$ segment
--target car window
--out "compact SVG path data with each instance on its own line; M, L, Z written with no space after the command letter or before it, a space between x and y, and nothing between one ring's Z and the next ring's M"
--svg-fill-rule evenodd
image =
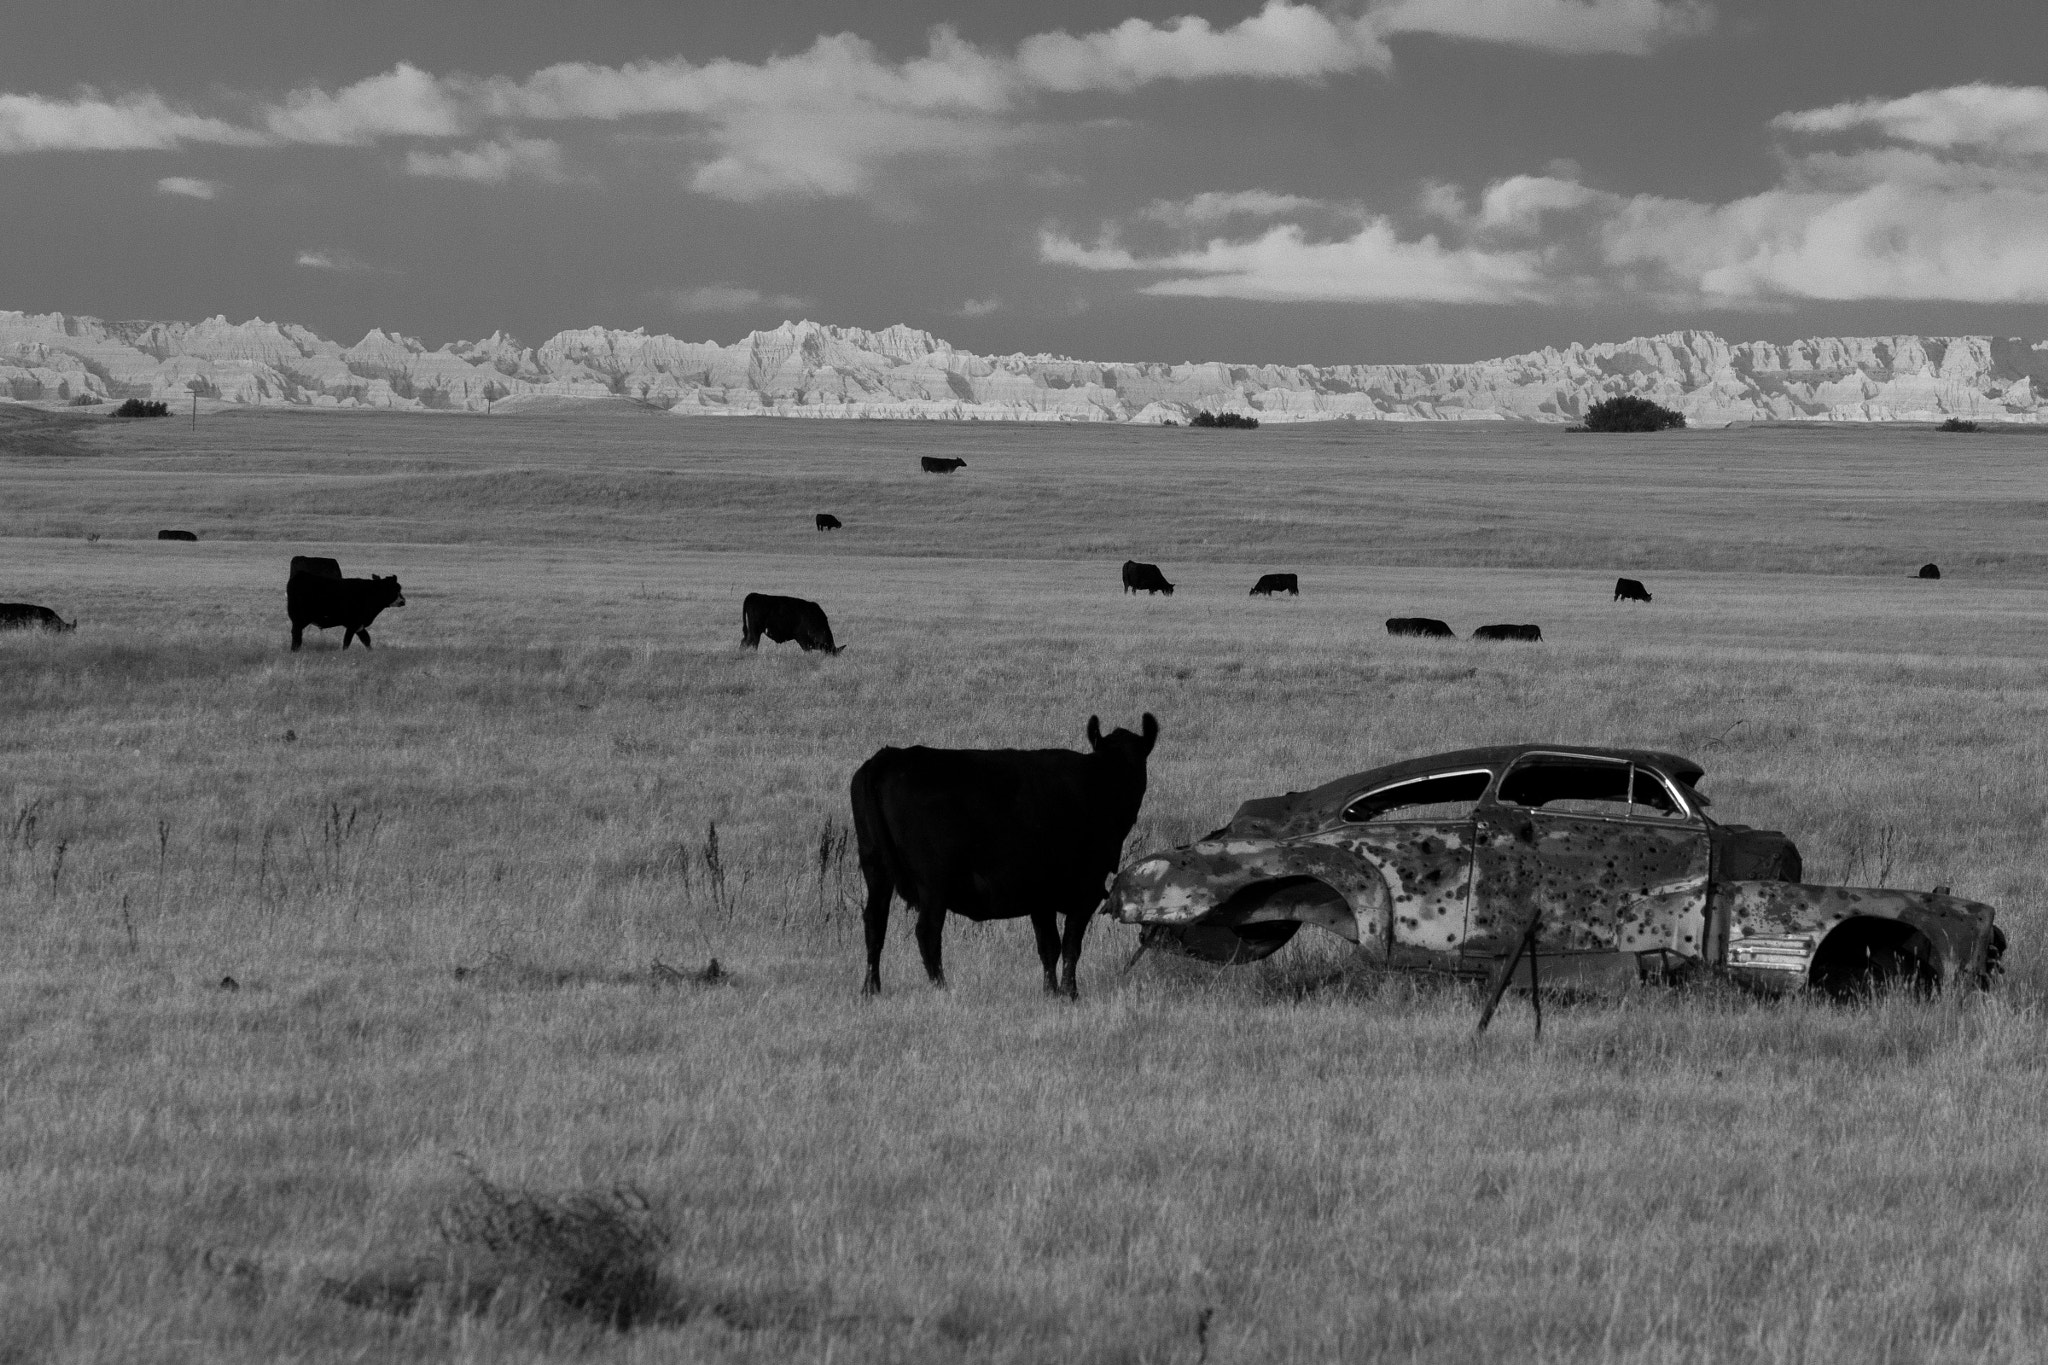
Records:
M1411 779L1372 790L1354 800L1344 811L1343 819L1353 823L1422 820L1455 820L1469 818L1493 778L1489 770L1476 770Z
M1655 773L1624 761L1556 755L1531 755L1519 761L1502 780L1498 800L1503 804L1535 809L1554 814L1647 818L1683 818L1684 812L1671 791Z

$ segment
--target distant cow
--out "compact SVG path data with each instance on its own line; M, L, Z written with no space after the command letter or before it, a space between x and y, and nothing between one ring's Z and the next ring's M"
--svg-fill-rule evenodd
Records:
M923 472L934 473L950 473L966 465L964 458L954 458L925 456L920 458Z
M915 935L925 969L934 985L944 985L941 951L943 922L948 911L976 921L1030 917L1048 991L1077 995L1075 973L1083 938L1139 811L1147 784L1146 761L1159 733L1158 721L1148 712L1137 734L1121 728L1104 737L1092 715L1085 730L1092 751L881 748L855 772L850 793L861 867L868 893L864 916L868 968L864 991L880 992L879 967L893 895L900 895L916 916Z
M1250 595L1265 595L1270 597L1276 592L1285 592L1291 595L1299 595L1298 575L1291 573L1269 573L1261 576L1250 591Z
M743 632L741 644L746 648L757 648L764 633L773 643L796 641L805 652L820 650L834 656L843 648L835 645L827 616L817 603L797 597L750 593L743 600L742 620Z
M1432 638L1457 638L1446 622L1432 618L1409 617L1405 618L1388 618L1385 623L1388 634L1394 636L1410 636Z
M1641 581L1625 577L1618 577L1612 601L1634 601L1647 603L1652 601L1652 595Z
M189 531L172 529L163 529L158 532L157 537L160 541L174 541L197 542L197 534Z
M307 556L293 556L290 563L290 577L305 575L335 580L340 580L343 576L338 562L335 558Z
M1535 624L1489 624L1475 629L1472 636L1473 640L1541 642L1543 637L1539 626Z
M76 630L77 621L66 622L52 609L38 605L23 603L0 603L0 629L39 629L56 632Z
M842 529L842 522L835 516L828 513L818 513L815 518L816 529L822 531Z
M1918 577L1922 579L1938 580L1942 576L1939 567L1931 562L1922 566L1918 572Z
M1122 565L1122 583L1124 591L1132 593L1145 592L1149 594L1164 593L1169 596L1174 593L1174 585L1165 579L1162 572L1156 565L1127 560Z
M399 581L395 576L374 576L370 578L333 578L311 573L292 575L287 584L287 601L292 630L292 651L301 649L303 631L308 624L322 630L341 625L345 631L341 648L346 649L352 640L359 638L367 650L373 645L367 628L386 607L403 607L405 602Z

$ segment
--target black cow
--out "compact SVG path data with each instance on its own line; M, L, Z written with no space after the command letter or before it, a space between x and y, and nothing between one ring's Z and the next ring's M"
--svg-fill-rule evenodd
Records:
M834 515L827 513L818 513L815 519L816 529L822 531L842 529L842 522Z
M337 559L327 557L301 556L294 555L290 563L290 577L306 575L335 580L341 580L343 575Z
M1134 593L1142 591L1149 594L1164 593L1169 596L1174 594L1174 585L1165 579L1160 569L1156 565L1127 560L1122 565L1122 582L1124 591Z
M795 640L805 652L820 650L834 656L844 648L835 645L827 616L817 603L797 597L750 593L743 599L742 620L742 647L757 649L762 635L777 643Z
M173 541L196 542L198 538L196 534L190 531L171 529L163 529L158 532L157 538L161 541Z
M1475 629L1472 636L1473 640L1541 642L1543 637L1539 626L1535 624L1489 624Z
M1931 562L1922 566L1918 572L1918 577L1922 579L1937 580L1941 578L1941 571L1937 565Z
M66 622L52 609L38 605L23 603L0 603L0 629L39 629L56 632L76 630L77 621Z
M943 987L942 930L947 911L978 921L1030 917L1048 991L1077 996L1075 973L1083 938L1139 811L1147 784L1146 761L1159 733L1158 721L1147 712L1137 734L1121 728L1104 737L1094 716L1085 730L1092 751L881 748L855 772L850 793L861 867L868 891L864 919L868 966L864 991L880 992L880 962L893 895L899 894L916 916L915 936L929 979Z
M950 473L964 466L967 462L962 458L954 458L925 456L920 458L923 472L932 473Z
M1291 595L1299 595L1298 575L1291 573L1269 573L1261 576L1250 591L1249 595L1264 595L1270 597L1276 592L1285 592Z
M1438 619L1413 617L1405 618L1387 618L1385 623L1388 634L1394 636L1409 636L1433 638L1457 638L1448 624Z
M1652 601L1652 595L1641 581L1625 577L1618 577L1613 596L1614 601L1634 601L1648 603Z
M386 607L403 607L406 603L396 576L374 576L370 578L330 578L317 574L296 574L287 581L287 605L292 627L292 651L301 649L303 631L308 624L322 630L338 626L344 627L343 650L358 637L368 650L373 645L367 628Z

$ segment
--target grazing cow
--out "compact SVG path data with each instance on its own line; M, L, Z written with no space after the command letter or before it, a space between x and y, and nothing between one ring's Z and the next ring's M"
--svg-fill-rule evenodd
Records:
M941 929L948 911L976 921L1030 917L1048 991L1076 997L1076 967L1083 938L1147 790L1146 761L1159 733L1158 721L1147 712L1137 734L1120 728L1105 737L1095 716L1085 730L1092 751L881 748L855 772L850 791L859 858L868 893L864 916L867 962L865 993L880 992L879 967L893 895L900 895L916 917L915 936L929 979L942 987Z
M964 466L967 462L962 458L954 458L925 456L920 458L923 472L932 473L950 473Z
M1941 571L1937 565L1931 562L1922 566L1918 572L1918 577L1922 579L1937 580L1941 578Z
M1150 594L1163 593L1170 596L1174 594L1174 585L1165 579L1162 572L1156 565L1127 560L1122 565L1122 582L1124 591L1134 593L1142 591Z
M1270 597L1276 592L1285 592L1290 595L1299 595L1298 575L1291 573L1269 573L1261 576L1250 591L1250 595L1264 595Z
M1388 634L1394 636L1410 636L1432 638L1457 638L1448 624L1438 619L1413 617L1405 618L1387 618L1385 623Z
M339 581L343 576L338 562L335 558L294 555L290 563L290 578L307 575Z
M292 627L292 651L301 649L303 630L308 625L321 629L344 627L343 650L358 637L368 650L373 645L367 628L384 608L406 606L399 581L395 576L374 576L370 578L330 578L317 574L296 574L287 581L287 605Z
M171 529L163 529L158 532L157 538L161 541L175 541L196 542L198 538L196 534L190 531Z
M1475 629L1471 638L1475 640L1541 642L1543 637L1539 626L1535 624L1490 624Z
M743 599L742 620L742 647L757 649L762 635L777 643L795 640L805 652L821 650L829 655L837 655L844 648L835 645L827 616L817 603L797 597L750 593Z
M52 609L38 605L23 603L0 603L0 629L41 629L47 631L60 632L76 630L77 621L66 622Z
M816 529L822 531L842 529L842 522L834 515L827 513L818 513L815 518Z
M1618 577L1613 596L1614 601L1634 601L1648 603L1652 601L1652 595L1641 581L1625 577Z

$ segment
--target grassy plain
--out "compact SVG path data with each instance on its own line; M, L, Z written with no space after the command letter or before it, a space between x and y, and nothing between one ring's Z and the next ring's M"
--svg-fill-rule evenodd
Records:
M75 635L0 642L0 1360L636 1360L1986 1360L2048 1354L2048 858L2047 437L1776 429L1601 438L1496 426L1167 431L685 420L619 407L483 419L263 413L67 428L0 411L0 594L84 619ZM1954 888L1997 905L2014 943L2008 979L1991 997L1836 1009L1709 990L1552 1009L1536 1044L1521 1005L1475 1043L1469 994L1370 978L1313 935L1256 969L1200 970L1152 960L1120 978L1130 931L1096 927L1074 1007L1043 1000L1025 925L948 929L949 992L926 989L900 915L876 1003L859 1000L858 878L846 842L845 780L878 744L1077 745L1088 714L1129 726L1147 709L1164 724L1136 844L1174 842L1216 825L1238 801L1434 749L1522 738L1637 744L1699 757L1720 816L1792 831L1815 879ZM458 1153L503 1186L557 1193L633 1181L675 1233L661 1270L692 1315L620 1335L527 1310L379 1312L331 1290L448 1256L435 1216L468 1187ZM402 576L409 604L379 619L376 652L284 648L283 563L294 552ZM737 650L739 596L753 588L820 599L848 651ZM1540 647L1388 640L1381 619L1541 622ZM1181 587L1173 599L1121 595L1121 559L1157 560ZM1300 600L1246 599L1256 572L1298 568ZM1608 602L1616 572L1650 581L1650 608ZM730 976L711 985L664 975L717 957ZM918 474L918 454L966 456L960 475ZM155 542L160 525L198 530L198 545Z

